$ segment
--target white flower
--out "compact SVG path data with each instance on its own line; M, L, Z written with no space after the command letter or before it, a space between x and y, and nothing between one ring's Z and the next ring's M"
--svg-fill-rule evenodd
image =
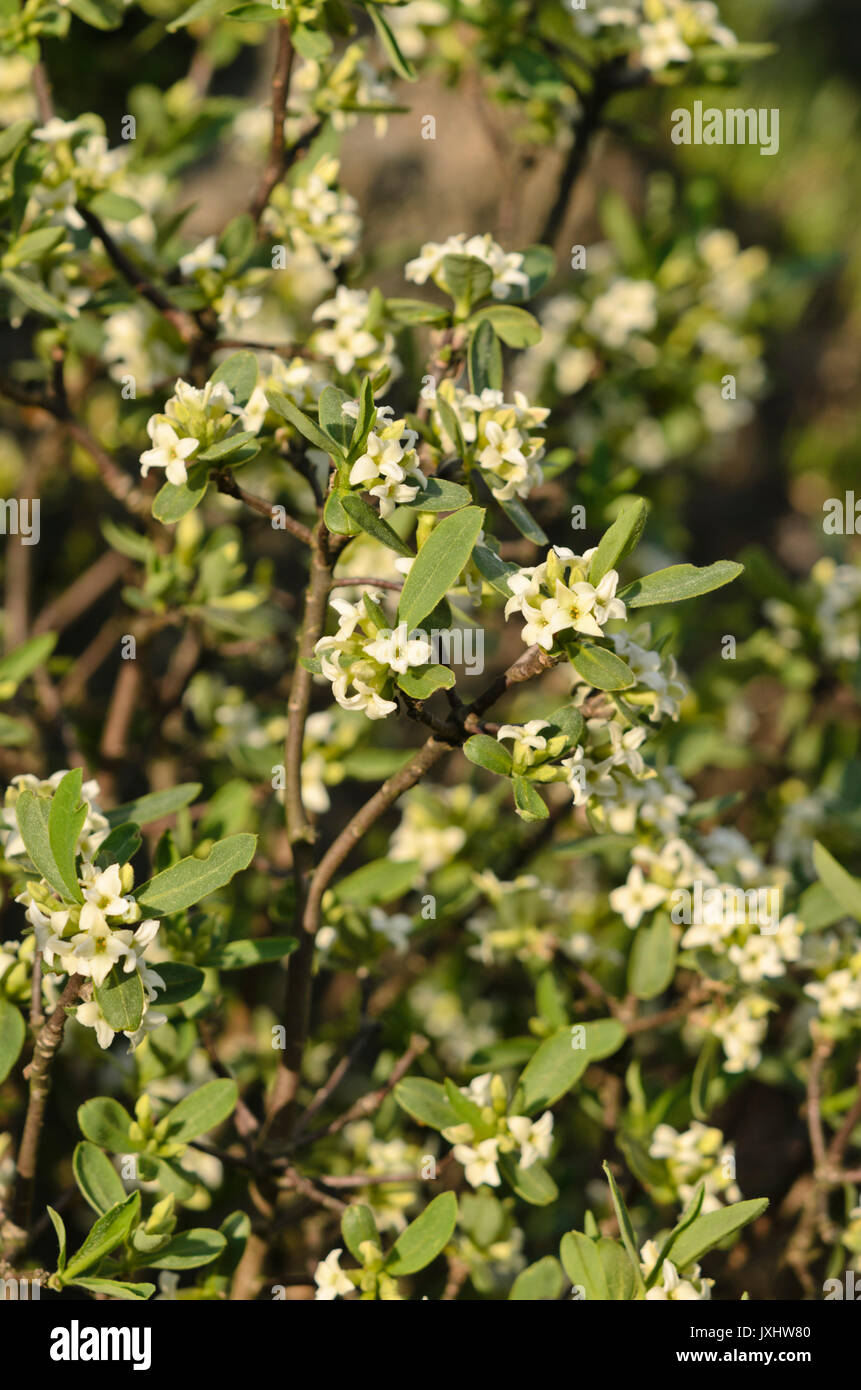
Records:
M314 1298L319 1301L330 1300L354 1292L354 1284L340 1268L341 1247L330 1252L326 1259L318 1264L313 1277L318 1287Z
M629 872L626 884L614 889L609 895L609 902L614 911L618 912L627 926L632 929L636 928L644 914L655 909L665 901L667 889L658 884L647 881L638 866L633 866Z
M548 1110L535 1122L524 1116L508 1116L507 1123L509 1130L521 1147L519 1162L521 1168L526 1169L535 1162L549 1156L552 1143L553 1121L552 1113Z
M823 982L810 983L804 986L804 992L818 1003L821 1016L833 1020L844 1013L850 1013L861 1010L861 978L855 977L849 969L839 969L830 973Z
M140 458L142 476L146 477L151 468L165 468L168 482L178 486L187 482L186 460L199 448L197 439L180 438L170 423L154 417L148 422L147 431L154 447L145 451Z
M227 263L225 257L216 251L216 237L212 234L199 244L193 251L186 254L180 258L178 263L181 274L185 277L189 277L199 270L211 269L216 270L223 269Z
M78 1023L86 1027L94 1027L99 1046L106 1050L111 1044L115 1036L115 1032L106 1021L100 1007L96 1001L92 1000L78 1005L75 1016Z
M98 922L93 922L87 930L72 937L69 944L72 948L73 971L90 977L97 986L102 984L115 965L128 954L128 947L123 940L120 932L113 932L103 919Z
M669 1260L665 1260L662 1267L662 1283L651 1288L645 1295L646 1301L698 1301L710 1298L710 1281L702 1281L701 1287L706 1286L704 1291L699 1291L691 1281L681 1278L676 1268Z
M657 323L657 287L649 280L633 280L623 277L614 281L608 290L594 301L585 320L585 327L607 347L617 349L624 347L632 333L640 333L650 331Z
M453 1153L456 1160L463 1165L467 1182L475 1188L485 1184L495 1187L500 1185L501 1180L497 1165L499 1138L492 1137L481 1141L476 1145L458 1144L454 1146Z
M394 630L383 632L373 641L365 645L365 652L382 665L386 665L399 674L405 674L409 668L425 665L430 661L432 650L430 642L424 635L410 637L407 623L401 623Z

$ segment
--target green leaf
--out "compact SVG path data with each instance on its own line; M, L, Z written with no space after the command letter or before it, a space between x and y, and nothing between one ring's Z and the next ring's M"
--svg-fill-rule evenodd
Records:
M360 1204L348 1205L341 1218L341 1232L348 1250L360 1263L364 1263L360 1247L364 1243L368 1241L379 1247L380 1241L372 1211L368 1206Z
M496 739L488 735L478 734L469 738L463 746L463 752L472 763L500 776L511 777L512 757L507 748Z
M140 827L167 816L193 802L202 790L201 784L195 782L182 784L162 791L146 794L132 801L125 803L106 813L108 821L112 828L127 822L134 822Z
M355 535L359 533L361 528L344 509L344 502L347 496L353 495L346 491L335 490L329 493L326 499L323 516L326 527L335 534L346 535Z
M289 398L278 392L267 390L265 394L270 405L274 412L286 420L313 445L331 457L341 460L343 455L330 437L320 428L318 424L298 408Z
M140 216L143 212L141 205L132 198L108 190L104 190L96 195L86 206L101 219L110 220L126 223Z
M235 1081L228 1079L216 1079L205 1084L187 1096L168 1112L160 1123L165 1126L169 1143L186 1143L211 1130L228 1118L234 1110L238 1097L238 1089Z
M236 834L228 837L214 844L206 858L187 857L158 874L140 888L135 896L143 912L157 916L168 915L184 910L229 883L235 874L248 867L254 855L257 836L249 834Z
M439 326L447 325L450 319L450 311L443 307L426 301L406 298L392 298L386 300L386 315L396 322L410 325L424 323Z
M221 1255L227 1244L225 1236L218 1231L208 1228L194 1228L176 1235L153 1255L137 1259L135 1263L142 1267L158 1269L180 1270L196 1268L210 1263Z
M63 899L69 895L64 879L56 863L50 844L49 831L50 801L31 791L23 790L15 801L15 811L18 824L29 858L37 870L59 894Z
M560 1244L560 1256L566 1273L573 1284L583 1291L586 1301L607 1301L610 1295L607 1279L597 1241L592 1240L582 1232L573 1231L565 1234Z
M397 1277L413 1274L429 1265L443 1250L452 1236L457 1218L457 1201L454 1192L445 1192L432 1200L427 1207L401 1234L395 1242L385 1262L386 1272Z
M65 227L52 226L37 229L18 238L7 251L3 258L3 264L8 267L35 262L56 246L67 235Z
M78 880L76 861L77 842L87 816L87 807L81 800L83 771L78 767L66 773L56 789L50 803L49 820L49 841L54 860L67 890L66 896L79 903L83 903L84 899Z
M192 511L201 503L209 485L208 473L199 470L193 475L189 473L189 479L185 484L177 485L168 482L164 483L153 501L152 510L153 517L164 524L173 525Z
M681 1272L689 1265L699 1261L704 1254L722 1241L762 1215L769 1205L767 1198L743 1201L700 1216L684 1231L680 1234L673 1247L673 1262Z
M34 125L33 121L25 117L12 123L0 133L0 163L5 162L15 153L28 137Z
M523 1109L526 1114L551 1106L577 1082L591 1063L607 1057L616 1052L624 1043L626 1035L623 1025L616 1019L607 1018L563 1029L544 1040L528 1063L518 1082L523 1091Z
M423 1078L406 1078L396 1085L393 1092L396 1101L412 1118L436 1130L442 1130L451 1126L456 1120L443 1085Z
M329 35L323 31L312 29L305 25L299 24L294 27L291 32L292 41L297 50L303 57L317 61L321 60L328 56L332 49L332 41Z
M130 1131L132 1121L130 1115L120 1103L110 1097L95 1097L80 1106L77 1113L79 1126L85 1137L100 1147L121 1154L141 1151L142 1144L133 1140Z
M622 559L632 552L638 543L644 528L648 512L648 505L643 499L635 499L630 505L623 509L601 539L591 560L588 579L590 584L597 586L610 569L617 568Z
M258 363L254 353L243 350L232 354L219 364L211 379L214 383L224 383L232 393L236 404L242 407L246 406L257 384L258 376Z
M821 843L814 841L813 852L813 862L818 876L830 894L849 916L861 922L861 881L853 876L841 866Z
M493 277L491 267L478 258L460 254L452 254L444 257L441 265L442 277L459 310L464 314L468 314L473 304L485 298L490 292Z
M473 498L467 488L444 479L429 477L415 498L399 505L409 510L420 512L456 511L469 505Z
M473 551L472 560L481 577L485 580L498 592L507 598L512 597L507 581L509 575L518 571L519 567L512 562L503 560L497 553L486 546L477 543Z
M152 1297L156 1291L156 1286L146 1282L135 1283L97 1278L80 1278L70 1281L74 1286L83 1288L95 1294L102 1294L109 1298L129 1301L134 1300L144 1301Z
M341 497L341 503L345 512L362 530L398 554L413 559L414 551L359 493L344 493Z
M324 388L318 401L318 412L320 424L330 438L342 451L346 452L350 445L355 423L352 418L344 414L342 407L352 399L347 393L334 386L330 385Z
M797 912L807 931L819 931L835 923L846 915L846 909L832 895L820 881L808 886L800 896Z
M737 578L743 571L743 566L735 562L723 560L701 568L688 564L675 565L653 573L635 581L619 593L628 608L636 608L657 604L676 602L698 596L722 587Z
M535 245L527 248L522 252L523 260L522 269L529 278L528 289L523 297L532 298L555 272L556 266L556 259L553 251L550 247L542 245ZM515 297L510 292L509 298Z
M458 416L449 402L443 394L438 392L434 398L435 407L439 415L443 432L451 441L458 455L462 459L466 453L466 446Z
M500 344L490 320L485 317L480 319L470 338L468 350L468 368L470 385L473 392L480 395L485 389L502 390L503 368Z
M606 1238L600 1238L597 1242L598 1253L603 1267L608 1290L608 1298L612 1301L632 1301L636 1296L638 1289L642 1289L642 1279L638 1266L637 1274L640 1278L639 1286L630 1260L622 1246L616 1241Z
M636 1238L629 1214L608 1163L605 1161L602 1166L609 1185L620 1234L624 1249L630 1263L632 1283L641 1294L644 1290L643 1280L640 1267L638 1249ZM623 1283L627 1283L627 1276L623 1276Z
M557 729L567 738L567 748L574 748L580 741L584 728L584 720L581 712L572 706L564 706L553 712L549 717L549 722L553 728Z
M115 966L102 984L95 986L95 997L109 1026L116 1032L135 1032L140 1026L145 1004L144 988L138 970L125 973Z
M73 1156L73 1172L79 1188L86 1201L97 1214L104 1214L111 1208L125 1200L126 1194L123 1183L113 1165L101 1148L90 1142L82 1141L76 1146Z
M142 840L138 824L127 822L113 829L99 847L96 856L96 865L103 869L115 863L123 865L129 861L140 848Z
M172 33L200 19L218 15L228 10L234 0L195 0L195 2L179 16L167 24L167 30Z
M140 1191L135 1191L113 1206L97 1219L80 1248L69 1261L64 1274L64 1283L95 1265L123 1243L138 1219L140 1211Z
M480 309L468 322L468 326L486 319L490 323L497 337L511 348L525 348L537 344L542 338L542 328L537 319L528 311L513 305L500 304Z
M46 633L32 638L20 645L0 660L0 688L10 685L14 688L3 691L3 698L11 696L27 676L44 664L56 645L57 635L53 633Z
M555 1182L543 1164L534 1161L528 1168L522 1168L509 1154L501 1157L498 1165L501 1173L517 1196L531 1205L540 1206L548 1206L557 1200L559 1192Z
M569 657L571 664L584 681L594 688L605 691L615 691L629 688L635 684L635 676L629 667L613 652L589 642L578 642L569 649Z
M48 1204L46 1209L58 1239L58 1272L62 1274L65 1268L67 1245L67 1237L64 1223L58 1212Z
M552 1256L547 1256L523 1270L517 1277L508 1295L509 1301L555 1301L559 1299L565 1282L563 1273L558 1261Z
M121 26L124 14L122 6L110 0L67 0L68 8L79 18L91 26L104 31L112 30Z
M73 318L60 301L46 291L40 284L29 280L13 271L3 271L0 275L0 281L28 307L38 314L49 319L69 323Z
M515 497L503 500L491 489L495 500L503 512L521 534L537 545L547 545L548 537L543 529L519 499Z
M235 453L251 442L257 443L255 433L248 431L240 431L226 437L209 447L203 452L196 456L195 462L212 463L218 464L228 462Z
M183 962L158 962L157 972L164 981L166 988L158 992L157 1007L173 1005L193 997L202 989L205 979L203 970Z
M469 506L444 518L427 538L406 578L398 607L398 618L413 629L430 613L456 583L461 572L468 561L484 520L485 513L481 508Z
M522 776L515 776L513 780L514 800L516 812L528 824L549 818L549 812L545 802L538 792L534 784Z
M382 45L395 72L406 81L413 82L417 77L415 70L407 58L403 55L392 30L384 16L382 8L375 4L370 4L365 6L367 12L370 16Z
M26 1026L20 1010L6 996L0 996L0 1083L5 1081L21 1052L26 1036Z
M337 901L363 907L395 901L406 893L415 889L421 877L420 867L416 861L408 860L404 861L382 858L364 865L335 884L334 894Z
M291 937L269 937L257 939L242 939L229 942L209 954L203 962L204 966L227 970L243 969L270 961L282 959L296 950L299 944L298 939Z
M629 959L628 972L628 988L638 999L649 1000L661 994L668 986L674 975L677 951L677 941L670 919L666 914L660 914L650 926L638 927Z
M422 668L414 668L397 677L397 685L410 697L417 700L425 700L438 689L449 689L455 685L455 675L448 667L433 664Z
M697 1185L694 1194L679 1221L664 1241L654 1265L647 1275L645 1282L646 1289L651 1288L662 1275L664 1261L670 1258L673 1247L680 1234L691 1225L699 1215L703 1203L705 1192L705 1183L701 1180Z

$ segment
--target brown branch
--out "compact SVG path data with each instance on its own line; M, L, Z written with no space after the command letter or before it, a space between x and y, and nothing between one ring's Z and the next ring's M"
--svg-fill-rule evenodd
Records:
M305 725L310 704L313 681L312 673L301 663L311 658L324 629L332 571L328 532L321 518L314 533L310 572L295 664L288 701L288 723L285 744L285 821L292 854L297 924L303 921L309 876L313 868L313 830L303 803L301 777ZM286 1131L300 1081L302 1055L309 1027L314 943L314 932L299 931L299 947L288 960L283 1011L285 1040L274 1085L267 1100L266 1139L274 1127Z
M76 974L70 976L55 1008L40 1030L36 1042L32 1059L24 1074L29 1079L29 1097L23 1132L18 1150L12 1216L13 1223L26 1233L30 1224L39 1148L51 1080L50 1074L53 1060L63 1038L67 1015L66 1009L77 1001L85 982L83 977Z
M272 504L240 487L230 473L221 473L216 476L216 484L218 491L242 502L252 510L272 521L277 518L283 529L307 545L313 545L313 535L309 528L289 515L283 506Z
M284 19L279 21L275 66L272 83L272 120L270 154L249 211L255 222L259 221L275 186L283 178L287 165L287 152L285 146L285 125L287 101L294 56L288 21Z
M360 1098L345 1112L326 1126L303 1137L301 1141L296 1147L304 1147L339 1132L348 1124L355 1120L365 1118L375 1113L386 1098L411 1067L414 1061L427 1050L429 1043L423 1036L416 1034L411 1037L408 1049L398 1061L384 1084Z
M78 202L75 208L94 236L99 238L110 261L134 291L149 302L174 328L184 343L189 344L196 342L202 335L202 330L193 317L175 306L161 289L152 283L140 269L136 267L107 231L99 217L83 204Z

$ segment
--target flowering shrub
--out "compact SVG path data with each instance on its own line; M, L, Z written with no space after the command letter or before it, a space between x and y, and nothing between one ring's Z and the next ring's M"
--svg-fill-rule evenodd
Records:
M6 654L0 661L4 920L0 945L0 1276L31 1273L70 1298L690 1301L761 1294L785 1262L791 1298L859 1262L861 892L857 869L857 696L861 629L861 570L850 548L820 546L799 583L762 547L743 548L727 525L694 529L684 503L732 462L769 386L769 330L790 274L673 171L643 176L639 211L617 190L599 198L593 236L562 253L571 192L616 98L653 99L706 82L727 90L766 47L741 43L712 2L660 0L583 7L479 0L240 4L30 0L0 15L0 83L10 102L0 141L0 290L17 361L1 376L5 505ZM421 113L408 102L414 78L472 92L510 159L527 147L559 181L532 239L512 239L510 189L493 232L446 231L427 204L410 238L370 245L361 220L372 198L348 192L351 153ZM56 79L60 40L104 42L164 30L191 60L186 77L131 86L123 119L75 109ZM804 1120L795 1170L769 1174L753 1159L744 1103L759 1094ZM182 188L207 159L216 167L222 220L192 210ZM258 48L273 74L262 104L231 93Z

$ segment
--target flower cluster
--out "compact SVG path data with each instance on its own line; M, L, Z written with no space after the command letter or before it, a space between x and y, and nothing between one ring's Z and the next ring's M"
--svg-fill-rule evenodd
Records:
M339 373L346 375L356 369L375 374L385 367L395 376L401 365L394 353L394 340L391 334L382 329L368 292L361 290L352 290L341 284L333 298L318 305L312 316L315 323L331 321L332 327L315 330L309 343L314 351L331 360Z
M515 611L525 619L521 637L527 646L536 643L548 652L556 646L558 633L599 637L604 637L604 627L608 622L626 617L625 603L615 597L619 577L614 569L609 570L595 586L588 581L589 565L596 548L579 555L564 547L554 547L548 551L546 561L536 566L523 568L507 577L512 596L505 606L506 619Z
M354 604L336 597L330 601L339 615L339 628L334 635L321 638L314 649L323 675L331 682L335 699L344 709L361 710L370 719L381 719L397 710L397 702L391 698L396 678L412 669L426 666L431 661L432 649L429 640L423 635L411 635L405 622L392 629L377 602L380 595L368 592L361 603Z
M586 10L574 10L574 18L580 31L587 36L596 36L621 52L629 51L633 47L641 64L652 72L659 72L678 64L685 64L695 57L698 48L716 45L726 48L729 55L738 42L735 34L721 22L718 6L710 0L629 0L622 4L604 5Z
M515 392L513 402L506 402L502 391L485 388L479 395L468 392L446 380L440 386L438 395L455 416L460 432L460 440L451 437L445 414L435 396L431 414L432 423L443 451L460 453L462 441L465 468L479 467L499 501L527 497L532 488L544 480L540 462L544 452L544 438L530 433L544 422L550 411L531 406L522 392Z
M680 1271L672 1261L668 1259L663 1261L661 1268L660 1283L655 1283L645 1294L646 1301L701 1301L710 1299L714 1280L703 1277L700 1266L694 1263ZM640 1249L641 1272L645 1278L650 1276L660 1256L660 1250L656 1241L647 1241Z
M748 424L765 383L761 341L755 330L769 259L760 247L741 248L735 233L719 228L694 237L682 233L667 251L663 230L672 215L677 222L683 214L670 203L673 193L656 178L651 185L644 230L636 230L652 263L639 279L631 276L615 242L607 241L585 248L583 288L580 294L551 297L541 310L542 339L518 358L513 380L527 395L545 397L550 390L563 410L574 395L577 407L569 413L568 438L583 457L602 442L642 472L656 472L675 460L689 459L696 447Z
M693 1197L700 1182L704 1183L704 1193L701 1211L706 1212L717 1210L723 1205L741 1200L742 1194L735 1180L735 1159L733 1145L724 1143L722 1130L694 1121L688 1130L680 1133L667 1123L659 1124L655 1129L649 1149L650 1157L666 1161L671 1178L683 1205L687 1205Z
M98 786L93 781L84 786L88 814L75 847L81 861L77 877L82 903L64 900L45 878L28 881L15 900L23 905L46 970L55 974L78 975L90 982L90 991L102 985L114 969L125 975L138 972L144 996L143 1013L137 1029L123 1030L133 1050L148 1032L166 1022L166 1016L148 1008L165 982L145 957L160 928L157 919L142 919L141 908L130 894L134 883L134 870L127 864L110 863L100 869L93 859L107 832L107 823L95 804ZM76 1008L76 1021L95 1030L99 1046L108 1048L116 1035L94 993ZM8 857L27 855L24 843L10 824L7 808L4 853ZM17 778L12 809L21 790L38 790L40 784L53 788L67 774L60 772L45 785L28 778Z
M349 475L349 483L378 499L380 514L384 519L391 514L397 505L413 501L425 485L425 478L419 466L415 446L418 437L416 431L407 428L405 419L391 419L392 412L390 407L377 407L375 422L367 437L363 453L352 465ZM342 408L345 414L358 418L358 404L351 401Z
M260 222L270 235L289 242L294 251L300 252L311 247L320 254L326 265L334 268L352 255L358 246L362 227L355 199L338 186L339 161L330 155L319 160L311 167L301 169L293 184L278 183Z
M232 392L224 383L210 381L202 388L196 388L179 379L163 413L152 416L147 424L147 431L153 447L142 454L140 460L142 476L146 476L151 468L164 468L167 480L174 485L182 485L188 481L187 466L192 457L223 438L235 424L237 411Z
M429 242L424 244L418 257L408 262L404 272L407 280L422 286L430 279L446 293L453 294L453 290L447 282L444 261L447 256L466 256L482 261L492 272L491 293L494 298L502 300L509 298L513 290L523 291L528 289L529 278L524 268L524 256L516 252L507 253L489 234L469 236L461 233L449 237L445 242Z
M476 1077L460 1092L468 1101L475 1117L460 1122L442 1131L443 1137L453 1144L453 1156L464 1168L466 1180L472 1187L499 1186L501 1181L498 1165L501 1156L518 1152L517 1162L522 1169L527 1169L536 1162L548 1157L552 1146L553 1117L549 1109L535 1122L525 1116L507 1114L507 1091L502 1077L488 1073Z

